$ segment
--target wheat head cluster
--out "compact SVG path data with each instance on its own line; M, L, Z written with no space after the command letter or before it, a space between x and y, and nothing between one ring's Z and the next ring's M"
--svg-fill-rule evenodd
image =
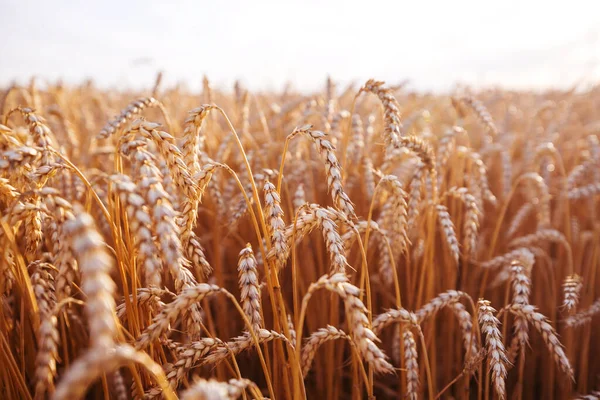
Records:
M342 88L329 78L320 92L309 94L286 88L279 92L250 92L237 82L233 88L214 89L206 77L200 94L180 86L163 88L160 74L152 90L137 92L99 89L91 81L78 86L47 84L12 85L0 92L0 397L4 399L305 399L465 399L600 398L600 293L599 286L600 232L598 198L600 191L600 87L579 91L516 92L497 89L475 91L459 86L452 95L418 93L375 80Z

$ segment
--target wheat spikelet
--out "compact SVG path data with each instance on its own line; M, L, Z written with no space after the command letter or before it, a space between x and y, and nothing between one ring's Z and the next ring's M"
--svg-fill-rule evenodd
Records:
M26 214L24 223L25 227L25 253L33 258L36 254L42 241L42 216L39 208L40 204L40 197L33 195L30 201L32 206Z
M290 337L289 340L291 345L295 348L297 344L297 335L292 318L290 314L288 314L287 317L288 329L290 333Z
M437 205L436 210L438 218L438 222L441 230L446 240L447 245L453 258L455 263L459 263L458 262L460 255L458 242L452 221L445 205Z
M253 190L252 182L246 178L241 178L244 182L244 190L239 193L234 200L234 205L230 211L231 215L229 217L229 226L235 226L242 218L254 204L252 189ZM212 179L210 185L215 182ZM259 185L255 178L256 185ZM226 193L223 197L228 197ZM231 186L233 190L233 185L231 185ZM222 213L226 213L223 210ZM264 205L267 207L267 204Z
M503 197L506 198L510 192L512 185L513 171L512 160L510 150L502 149L500 153L502 168L502 179Z
M295 236L297 242L317 227L319 222L314 207L308 205L305 207L301 207L297 213L297 217L294 222L286 227L284 232L284 236L287 243L288 252L277 252L273 249L268 253L267 258L276 261L278 269L282 268L285 264L289 256L289 252L294 244L292 241Z
M397 309L391 309L379 315L373 320L372 326L374 334L379 334L385 327L390 325L396 322L404 322L416 325L418 324L418 320L416 315L402 308Z
M159 152L166 162L167 168L171 175L174 183L178 189L182 191L187 196L191 198L197 197L195 184L184 161L182 153L176 145L174 137L168 133L157 129L161 125L141 120L136 120L131 124L122 140L123 141L133 140L136 135L149 139L155 144Z
M145 203L143 198L136 192L137 188L130 178L124 175L112 175L111 180L115 185L119 193L119 197L125 208L134 242L137 248L138 261L144 272L146 284L157 288L161 286L161 276L162 266L160 260L156 255L158 251L152 236L151 227L152 221L150 216L144 207Z
M485 106L478 100L472 96L463 96L458 99L461 103L467 106L473 110L479 120L486 129L488 133L494 136L498 136L498 130L491 115Z
M205 104L193 109L188 112L188 116L184 123L182 147L183 159L185 163L193 174L199 171L200 167L199 160L199 153L204 151L205 141L205 137L200 134L203 122L213 108L214 110L214 105L209 104Z
M506 356L501 333L499 329L500 323L498 319L493 314L496 310L490 306L490 302L481 298L478 302L479 314L478 318L482 331L486 337L486 348L488 353L488 357L493 383L497 394L500 399L506 399L505 381L507 373L506 368L508 361Z
M473 329L473 319L470 313L466 309L464 305L457 301L450 304L453 312L457 318L460 326L463 338L463 342L468 361L476 357L479 352L478 344Z
M257 387L254 383L246 379L231 379L227 382L219 382L213 379L207 380L200 378L195 381L190 387L181 394L182 400L234 400L240 397L246 388L251 387Z
M43 399L47 390L51 395L54 388L54 378L56 374L56 362L58 354L58 349L59 333L57 327L57 319L54 313L54 309L56 302L54 283L54 279L50 270L56 267L39 261L35 261L33 268L35 269L31 276L31 282L39 309L40 317L40 324L38 334L38 352L35 359L36 369L35 374L36 378L35 393L35 399Z
M308 374L317 351L321 345L329 341L340 339L345 339L350 340L350 337L343 331L329 325L325 328L321 328L315 332L312 333L302 348L301 357L301 362L303 377Z
M188 268L189 263L183 254L183 247L180 237L180 230L175 220L177 214L173 208L168 195L161 184L160 173L154 161L153 155L146 150L144 141L134 140L125 140L121 145L121 151L134 160L136 170L140 176L139 188L151 211L152 225L152 231L158 238L158 248L163 258L163 265L167 267L175 283L177 291L194 286L197 282ZM190 304L188 327L197 333L201 319L199 308L197 304ZM126 133L124 137L135 134L136 127L132 126L131 133Z
M520 207L513 217L505 235L510 238L515 235L515 234L523 224L531 212L535 211L535 206L531 203L526 203Z
M102 129L98 135L98 138L104 139L116 133L128 123L138 116L146 108L163 106L160 102L152 97L148 97L144 98L141 98L130 103L127 107L122 110L120 114L106 124Z
M405 148L416 154L429 172L429 176L432 182L437 182L437 175L435 154L430 144L419 137L413 136L409 136L400 138L398 148Z
M194 174L193 179L197 186L197 192L195 197L186 197L181 205L181 216L177 222L181 229L181 240L182 244L186 249L187 254L189 258L193 258L194 253L197 252L198 256L203 252L196 238L194 242L195 235L193 230L196 224L198 205L201 203L203 194L209 184L216 170L225 168L225 166L209 160L201 169ZM205 259L201 259L202 264L209 265ZM210 274L209 267L205 272L206 275Z
M5 125L0 124L0 150L4 152L6 150L12 147L18 147L23 144L19 139L15 137L15 133L12 129Z
M204 97L204 102L207 103L212 103L213 97L213 93L212 86L210 82L210 81L206 75L204 75L203 78L203 88L202 93Z
M276 261L278 268L282 268L289 257L290 250L294 244L291 239L295 236L297 242L318 226L321 227L323 237L325 241L327 250L329 254L333 273L345 271L348 265L347 259L344 254L344 244L337 227L336 220L339 220L335 210L322 208L315 205L309 205L304 213L298 216L295 222L286 227L283 236L287 245L278 252L273 247L268 254L268 258Z
M592 172L595 165L592 160L587 160L587 161L573 168L567 176L567 187L568 191L570 191L577 187L582 181L586 181L586 177L589 177L590 172Z
M184 288L173 302L167 304L153 320L152 324L145 329L137 340L135 345L139 349L143 349L159 338L180 315L187 309L194 304L200 301L205 297L222 291L222 289L215 285L202 283L195 286Z
M56 296L59 301L70 295L71 289L70 285L76 281L78 277L79 269L78 263L73 255L71 246L66 237L66 222L71 221L75 218L73 207L69 202L57 195L57 191L50 188L43 188L41 192L44 202L45 207L47 207L52 215L57 227L53 232L54 237L51 238L53 245L52 253L53 255L53 263L58 270L55 280L56 286Z
M30 164L34 164L36 159L39 158L40 153L34 148L27 146L21 146L6 150L1 153L0 162L0 170L6 170L10 169L15 171L24 166L29 166Z
M314 212L320 224L322 232L331 261L331 269L333 273L345 272L348 265L348 263L344 254L344 250L343 243L338 231L336 223L334 222L333 215L336 213L332 210L327 210L320 208Z
M542 336L543 339L548 349L556 362L564 373L566 373L569 378L574 379L574 372L553 327L548 322L545 316L538 312L537 312L535 307L531 305L513 304L508 309L516 315L524 318L536 328Z
M538 195L532 199L533 204L537 206L537 212L539 228L544 229L549 228L551 219L550 206L550 201L551 197L549 193L549 189L543 178L539 174L531 172L525 174L520 177L521 180L532 183Z
M597 314L600 313L600 299L598 299L593 302L591 306L564 320L565 325L569 327L577 327L587 323Z
M409 185L410 189L410 193L408 203L408 223L409 229L413 229L416 225L419 214L420 204L422 196L421 192L423 172L425 167L423 163L419 162L415 169Z
M127 400L128 398L127 390L123 376L119 370L116 370L112 375L112 383L114 387L113 391L117 400Z
M197 259L196 265L201 265L204 275L210 274L210 266L206 260L203 251L192 230L197 217L197 207L204 189L204 185L201 190L195 184L185 164L181 153L175 144L172 136L165 132L157 130L158 125L139 120L133 122L128 130L122 138L122 151L129 152L136 148L138 161L141 157L147 165L152 163L151 157L140 148L141 143L135 143L136 134L153 141L166 162L167 168L173 178L174 185L185 194L182 204L183 217L176 222L183 228L182 243L190 259ZM151 176L157 176L155 169L150 166L143 171L152 171Z
M384 87L385 82L369 79L359 91L359 95L362 92L367 92L375 94L378 97L382 104L384 109L384 129L383 134L387 149L388 147L399 147L399 139L404 136L399 107L399 104L389 88Z
M569 246L568 242L565 236L560 232L554 229L540 229L534 233L514 239L509 244L510 247L531 247L541 242L549 241L552 242L558 242L563 244L567 249Z
M404 352L405 363L407 371L407 394L409 399L414 400L418 399L419 383L419 375L418 356L416 343L413 334L409 328L406 328L403 333L403 337L405 353Z
M253 253L251 245L247 244L245 248L240 252L238 265L239 285L241 293L240 301L245 312L254 330L258 331L262 325L261 308L260 293L258 281L257 263Z
M454 187L448 190L448 195L460 198L465 206L465 215L463 224L464 238L464 253L473 256L475 253L481 213L477 205L477 202L474 196L469 193L467 188L458 188Z
M190 343L183 346L177 347L178 359L166 373L168 379L172 388L176 388L181 381L185 376L185 374L207 355L211 351L224 344L220 339L206 338L201 339Z
M568 190L567 195L570 200L576 200L581 199L588 198L600 193L600 183L596 182L583 186L572 188Z
M107 349L93 348L77 359L64 374L62 379L57 386L53 399L60 400L67 400L83 398L89 386L103 375L110 373L120 368L133 362L142 365L155 376L165 378L162 370L151 358L144 353L138 352L129 345L121 345Z
M472 187L476 185L481 189L484 199L494 206L496 206L497 202L496 196L492 192L489 187L489 184L487 174L487 170L485 165L481 159L481 156L477 153L472 151L468 154L470 154L471 161L474 165L474 169ZM481 204L478 208L482 209Z
M496 288L512 279L513 275L511 267L513 261L518 261L524 268L524 272L526 276L530 277L532 272L532 268L535 262L535 258L544 259L550 266L551 260L545 251L538 247L531 247L527 249L523 248L518 252L512 253L507 253L507 255L511 254L515 255L513 259L502 267L489 286L490 289Z
M335 206L349 217L355 217L354 207L348 196L343 189L342 184L342 180L341 169L334 151L335 149L331 142L326 139L326 134L320 131L312 130L310 125L295 129L289 137L290 139L297 135L308 135L313 141L318 151L322 156L325 162L328 186L332 196Z
M360 221L354 225L354 229L349 230L341 236L342 243L346 254L350 251L357 238L357 235L361 235L365 233L368 227L372 231L377 233L385 238L386 232L380 228L377 222L370 220L368 224L367 221ZM383 239L384 243L387 242ZM387 246L385 249L387 250Z
M8 205L15 199L20 195L19 191L11 185L9 180L5 178L0 178L0 201L7 205Z
M364 185L366 193L367 199L372 199L375 191L375 181L373 171L373 163L371 158L366 153L363 158L362 170L364 177Z
M522 262L516 260L512 262L511 267L513 293L512 304L528 305L531 285L531 280L525 273L526 269ZM528 342L529 337L527 320L519 316L516 316L514 322L514 329L515 335L512 340L508 351L508 358L511 363L516 359L520 350L525 348Z
M373 369L377 373L387 373L392 372L393 368L386 359L385 354L379 349L375 343L378 339L376 335L370 328L366 314L366 309L363 303L359 298L360 290L356 287L347 282L347 277L341 273L334 273L336 274L322 276L319 280L310 285L305 298L309 297L317 290L323 288L336 293L342 298L345 308L352 339L359 353L363 358Z
M297 187L295 192L294 193L293 204L295 213L302 205L306 204L306 197L304 189L304 186L301 182Z
M285 224L283 220L283 211L281 208L281 201L274 185L268 181L264 184L264 192L265 204L264 213L267 225L268 233L270 235L273 249L277 254L284 254L288 252L287 243L284 234Z
M386 201L387 209L384 205L384 210L388 210L382 217L382 221L381 225L391 233L391 240L399 252L403 252L407 250L409 243L407 232L408 222L408 205L406 201L407 193L403 190L402 185L396 176L392 175L386 175L381 178L380 184L384 184L389 187L391 194L391 198Z
M379 274L383 277L383 281L389 283L393 283L393 271L391 259L393 255L389 250L390 242L387 237L387 233L379 227L376 221L370 221L369 229L379 234L380 238L377 249L379 253ZM356 240L357 236L363 234L367 229L367 221L359 221L353 228L342 235L342 243L347 256Z
M146 305L152 309L158 308L162 308L165 304L160 300L162 295L167 294L174 297L174 294L167 290L151 286L147 288L138 288L136 297L135 302L136 300L138 308ZM119 319L123 319L126 315L127 310L126 307L127 304L124 299L116 308L116 312ZM129 296L129 301L132 302L134 301L134 296L133 294Z
M457 302L464 297L470 297L465 292L453 290L449 290L440 294L432 299L415 312L416 319L419 324L437 313L441 309L448 306L452 305Z
M65 233L70 239L70 243L82 273L82 290L87 295L86 308L90 329L91 348L104 349L111 348L114 344L114 338L117 333L116 317L115 312L116 307L113 295L115 290L115 284L110 276L110 270L113 266L113 262L105 248L102 238L97 232L92 217L77 206L75 212L75 218L66 222L64 226Z
M152 226L154 231L158 238L158 247L162 254L163 260L163 264L167 266L175 282L177 291L194 284L194 278L188 275L187 262L183 255L183 249L179 237L179 230L175 222L175 218L176 214L168 200L169 198L159 181L153 177L144 177L140 183L146 202L151 209Z
M53 161L53 157L49 151L49 147L53 147L54 143L52 139L52 133L46 124L45 119L35 113L33 109L27 107L23 108L19 107L18 109L23 116L28 126L31 135L36 146L41 149L42 156L40 161L41 165L45 165Z
M573 274L564 279L563 287L563 307L567 310L571 310L575 308L579 302L581 291L583 287L583 278L577 274Z
M438 187L441 187L442 181L444 176L445 175L441 173L444 167L445 168L447 163L451 156L453 151L456 146L456 138L458 134L465 134L466 132L462 127L454 126L447 130L444 134L438 141L436 156L437 164L437 168L440 173L438 176Z
M216 364L222 361L231 355L234 356L239 354L242 352L251 348L255 345L252 336L246 332L241 336L236 337L230 341L215 347L208 353L202 362L203 365L208 364ZM259 344L266 343L277 339L286 342L287 338L283 335L275 331L264 329L260 329L255 332Z
M514 259L518 259L525 258L532 260L530 263L533 264L533 255L529 249L525 247L521 247L510 251L504 254L497 256L492 259L487 261L480 264L481 267L485 269L496 269L503 266L509 265Z
M364 140L364 129L361 117L355 113L352 117L352 139L346 150L346 159L350 162L355 165L359 165L361 159L363 155L365 145Z
M326 102L326 113L325 118L329 121L332 117L334 113L337 106L337 100L335 92L336 90L336 85L328 74L326 82L326 94L325 98Z

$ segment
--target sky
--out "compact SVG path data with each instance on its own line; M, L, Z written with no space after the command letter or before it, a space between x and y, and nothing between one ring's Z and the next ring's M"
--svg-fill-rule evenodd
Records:
M313 90L322 86L327 74L339 83L360 82L372 77L394 83L409 79L412 87L422 90L448 90L457 82L477 86L501 85L513 88L569 87L577 82L584 85L600 81L600 4L597 0L545 1L532 0L476 1L472 0L430 1L307 0L302 2L233 0L229 1L147 0L65 1L0 0L0 86L15 80L25 84L33 74L43 82L60 79L73 84L92 77L102 87L150 88L158 71L164 71L165 84L183 83L193 89L199 88L205 73L216 86L228 87L238 78L249 89L280 89L288 80L299 90Z

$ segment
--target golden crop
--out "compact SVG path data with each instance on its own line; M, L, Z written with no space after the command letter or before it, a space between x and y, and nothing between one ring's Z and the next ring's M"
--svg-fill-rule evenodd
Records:
M339 91L330 79L321 94L248 92L237 83L233 92L212 90L207 79L200 95L179 87L161 89L159 80L151 93L131 93L99 90L91 81L81 86L12 87L0 92L0 300L0 397L8 399L126 399L131 398L248 399L501 398L596 398L600 397L599 290L600 225L597 218L600 187L600 89L536 93L463 89L452 96L421 94L373 80Z

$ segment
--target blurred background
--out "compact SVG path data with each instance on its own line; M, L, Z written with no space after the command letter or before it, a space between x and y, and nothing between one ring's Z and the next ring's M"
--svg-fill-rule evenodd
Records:
M157 71L164 71L164 84L182 83L193 89L199 88L205 73L217 87L227 87L239 78L249 89L279 88L291 81L296 89L309 91L322 86L327 73L342 84L374 77L396 83L409 78L412 89L446 91L458 83L479 86L501 85L514 89L566 88L578 85L583 88L600 81L600 4L596 1L515 1L489 2L460 0L450 1L306 1L300 2L231 0L223 3L199 1L104 1L100 2L0 0L0 26L3 32L0 48L0 85L7 85L14 80L22 84L35 74L42 81L62 79L68 83L77 83L91 77L102 87L152 87Z

